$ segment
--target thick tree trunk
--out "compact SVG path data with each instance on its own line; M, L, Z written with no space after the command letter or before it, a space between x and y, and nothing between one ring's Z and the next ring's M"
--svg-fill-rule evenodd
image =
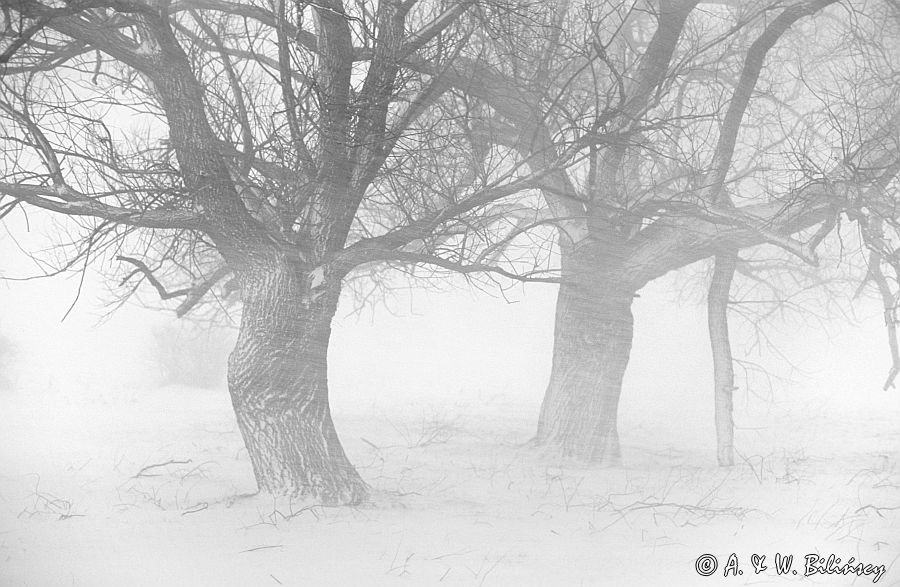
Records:
M708 323L714 370L714 391L715 421L717 440L717 457L719 466L730 466L734 464L734 450L733 399L734 381L733 360L728 330L727 311L730 289L737 263L737 252L728 252L716 256L714 271L708 294Z
M617 464L621 457L617 428L617 413L623 378L630 354L633 335L633 320L631 308L636 293L615 267L606 262L613 254L590 251L596 247L583 246L576 250L563 251L563 281L558 296L551 377L542 406L536 441L560 451L563 456L604 464Z
M239 273L243 300L242 320L237 344L229 359L229 387L238 423L248 450L259 488L270 493L312 497L331 504L355 504L367 499L367 487L345 455L334 427L329 408L327 378L327 350L341 285L324 283L321 275L306 273L281 260L255 266Z

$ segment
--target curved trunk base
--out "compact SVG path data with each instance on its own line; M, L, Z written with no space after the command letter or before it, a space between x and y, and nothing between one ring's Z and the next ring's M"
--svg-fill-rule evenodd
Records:
M574 253L569 263L573 285L562 284L558 296L551 377L542 406L535 443L556 450L561 456L604 465L618 465L621 461L621 452L617 428L618 405L625 371L631 350L633 334L633 319L631 307L636 292L620 286L624 281L612 271L600 271L591 259L580 259Z
M539 447L542 453L548 457L557 460L573 460L608 467L621 466L621 451L617 429L614 423L610 426L601 427L599 434L584 438L577 433L571 432L560 433L553 436L537 436L532 440L533 445Z
M329 505L357 505L367 501L369 494L367 485L347 458L340 444L329 414L324 418L290 410L275 414L270 411L256 412L236 408L237 420L249 454L259 489L271 494L295 497L310 497Z
M242 274L243 307L240 332L236 346L229 359L229 387L236 416L253 468L259 490L278 495L313 498L327 504L358 504L368 500L368 488L344 453L330 414L327 377L327 353L333 320L340 291L339 284L329 287L314 287L321 282L287 264L274 263Z

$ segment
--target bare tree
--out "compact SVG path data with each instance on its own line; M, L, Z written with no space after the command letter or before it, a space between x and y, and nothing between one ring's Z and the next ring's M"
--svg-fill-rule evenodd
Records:
M566 160L572 151L560 152L556 161L533 170L502 148L474 146L467 101L447 80L456 60L477 60L485 37L484 24L527 15L528 3L423 0L230 2L225 0L93 0L61 4L20 0L4 3L5 34L0 60L3 70L0 110L4 151L0 185L0 218L26 205L69 216L81 224L66 267L117 254L126 287L148 282L165 298L180 299L182 314L213 294L240 293L240 332L228 366L228 382L236 415L261 491L312 496L331 503L357 503L367 498L367 487L345 455L331 419L326 375L328 342L343 280L356 268L378 262L433 265L454 271L494 273L518 280L553 280L549 277L520 275L515 264L504 268L465 252L462 227L479 229L499 221L502 212Z
M830 0L785 2L713 2L674 1L585 4L558 2L543 22L544 35L530 62L549 64L542 68L470 66L475 92L495 109L494 132L537 162L539 152L549 157L569 144L583 144L583 157L565 170L546 174L542 190L559 226L562 283L557 307L553 365L535 440L565 455L598 462L617 462L620 452L616 423L619 398L633 338L632 302L644 285L666 273L708 257L728 258L741 250L768 243L810 266L818 263L816 249L844 214L854 220L877 209L883 218L893 218L887 189L897 172L896 99L884 79L873 80L883 91L864 100L825 100L819 90L842 80L820 66L812 79L807 67L839 54L842 67L872 79L860 60L837 50L849 35L875 35L889 54L896 56L889 31L871 27L885 14L885 4L857 9ZM725 315L730 269L722 265L711 297L710 325L716 357L722 462L730 462L730 388L734 386ZM854 134L828 132L819 126L824 122L835 129L857 128ZM846 175L844 159L867 172ZM517 41L497 36L498 53ZM845 156L837 163L828 152L841 145ZM874 224L868 242L879 242L880 222ZM836 101L847 106L840 114L833 108ZM872 202L860 213L860 199Z

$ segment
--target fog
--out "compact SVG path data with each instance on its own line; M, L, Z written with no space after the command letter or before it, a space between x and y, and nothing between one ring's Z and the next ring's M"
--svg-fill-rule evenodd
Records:
M329 362L332 401L336 412L379 406L399 408L410 403L442 405L461 403L487 411L498 402L524 416L536 416L549 377L557 286L540 284L487 289L454 277L431 288L397 290L379 303L362 307L345 291L333 328ZM214 327L212 352L222 366L221 392L225 393L225 356L237 329L177 319L148 286L120 309L113 311L113 284L94 268L57 277L16 281L36 274L32 261L20 252L7 233L2 240L5 275L0 290L4 310L0 329L14 350L3 368L12 385L62 387L74 394L93 388L149 390L163 383L156 347L160 331L175 337L175 345L204 346L203 332ZM868 295L847 306L854 317L836 316L825 322L796 311L764 327L777 354L752 345L753 331L744 320L731 320L736 357L761 364L774 378L769 383L757 376L746 380L738 368L737 417L777 409L783 403L802 405L837 416L846 411L886 410L899 404L896 393L881 389L890 361L879 302ZM622 435L631 436L633 426L651 425L676 441L684 435L712 438L711 401L711 363L703 297L678 291L697 270L697 265L658 281L643 290L634 307L636 332L621 405Z
M818 585L900 584L900 392L889 383L900 280L898 30L897 2L359 2L71 3L3 3L0 71L0 585L175 586L337 585L612 585L781 584L792 579Z
M857 322L837 317L824 326L796 313L766 329L784 359L771 352L746 352L751 330L734 322L735 355L764 364L774 381L738 376L735 406L737 465L730 470L716 468L709 347L702 299L678 290L697 266L644 289L635 304L636 336L620 408L623 468L591 470L543 459L528 447L549 375L556 286L528 284L491 296L457 279L440 288L403 290L380 304L362 308L347 294L335 319L329 366L332 405L339 434L367 481L400 502L362 515L327 512L278 522L286 506L256 503L239 508L227 496L253 489L253 479L230 409L223 365L234 330L221 329L204 339L202 325L178 322L170 310L161 310L150 287L109 317L110 286L98 271L40 280L3 282L1 331L14 351L4 358L3 412L0 553L6 551L8 584L34 577L38 584L251 584L360 584L430 583L475 584L597 584L610 578L609 561L650 557L646 540L683 543L648 569L649 576L676 584L694 584L693 558L707 551L723 556L765 550L774 527L779 529L782 550L819 552L837 548L891 568L899 552L892 542L874 551L863 545L889 540L892 524L863 511L844 536L842 495L853 486L855 508L869 503L861 492L868 487L891 487L900 401L895 390L880 390L889 362L880 310L871 298L856 303ZM642 499L704 504L709 495L726 507L712 517L634 517L599 534L578 530L585 514L569 507L572 496L634 494ZM157 349L161 332L190 357L205 340L223 375L207 389L166 382ZM7 235L2 240L5 273L9 278L35 272ZM547 529L567 537L564 556L541 537ZM276 552L225 562L222 556L280 545ZM768 513L759 518L727 513L750 504ZM730 515L738 515L742 539L720 537L733 532ZM35 558L52 554L54 562L37 570ZM160 476L142 477L143 468L161 466ZM496 535L470 526L469 519L496 529ZM351 565L330 560L338 552L354 559ZM191 546L177 552L166 545L172 540ZM629 538L626 528L640 529L644 539ZM588 528L600 525L596 512L588 517Z

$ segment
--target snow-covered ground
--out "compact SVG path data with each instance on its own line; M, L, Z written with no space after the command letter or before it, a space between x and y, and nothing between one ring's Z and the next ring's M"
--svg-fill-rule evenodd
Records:
M874 410L869 417L822 422L821 415L800 411L772 415L769 434L739 435L743 463L728 470L711 465L712 450L654 436L652 422L625 448L626 468L599 470L553 464L523 446L534 422L513 403L487 398L485 415L471 398L433 409L375 408L341 415L337 422L349 454L378 495L377 507L335 509L241 495L254 490L249 463L224 392L174 387L76 397L61 390L24 389L3 395L1 438L3 470L0 474L0 585L429 585L695 585L701 581L693 567L698 556L709 553L720 559L718 577L703 584L776 584L791 580L768 571L755 576L749 563L751 554L785 554L830 553L888 567L879 584L900 584L900 436L896 411ZM871 578L811 577L809 583L828 585L868 584ZM736 552L745 575L738 578L720 578L728 555Z
M459 296L391 321L342 319L335 329L331 380L336 425L350 457L377 493L375 507L325 508L255 496L251 469L223 385L210 389L158 385L145 355L146 337L134 326L139 314L130 310L96 331L77 314L58 327L60 301L28 314L18 305L1 318L20 352L0 395L0 585L477 585L649 585L780 584L869 585L874 577L816 575L803 579L803 556L814 552L886 567L878 585L900 585L900 393L879 390L887 365L877 315L860 329L839 328L827 335L809 330L787 347L804 371L789 385L738 391L736 398L738 465L727 470L715 466L709 363L701 307L670 311L665 296L645 295L637 306L638 335L621 408L624 467L600 470L555 462L527 447L546 380L552 324L552 292L530 293L520 305ZM792 554L798 575L775 576L775 553ZM714 577L700 577L694 565L702 554L715 555L719 565ZM742 576L723 578L729 554L737 554ZM756 574L750 556L765 555L766 571Z

